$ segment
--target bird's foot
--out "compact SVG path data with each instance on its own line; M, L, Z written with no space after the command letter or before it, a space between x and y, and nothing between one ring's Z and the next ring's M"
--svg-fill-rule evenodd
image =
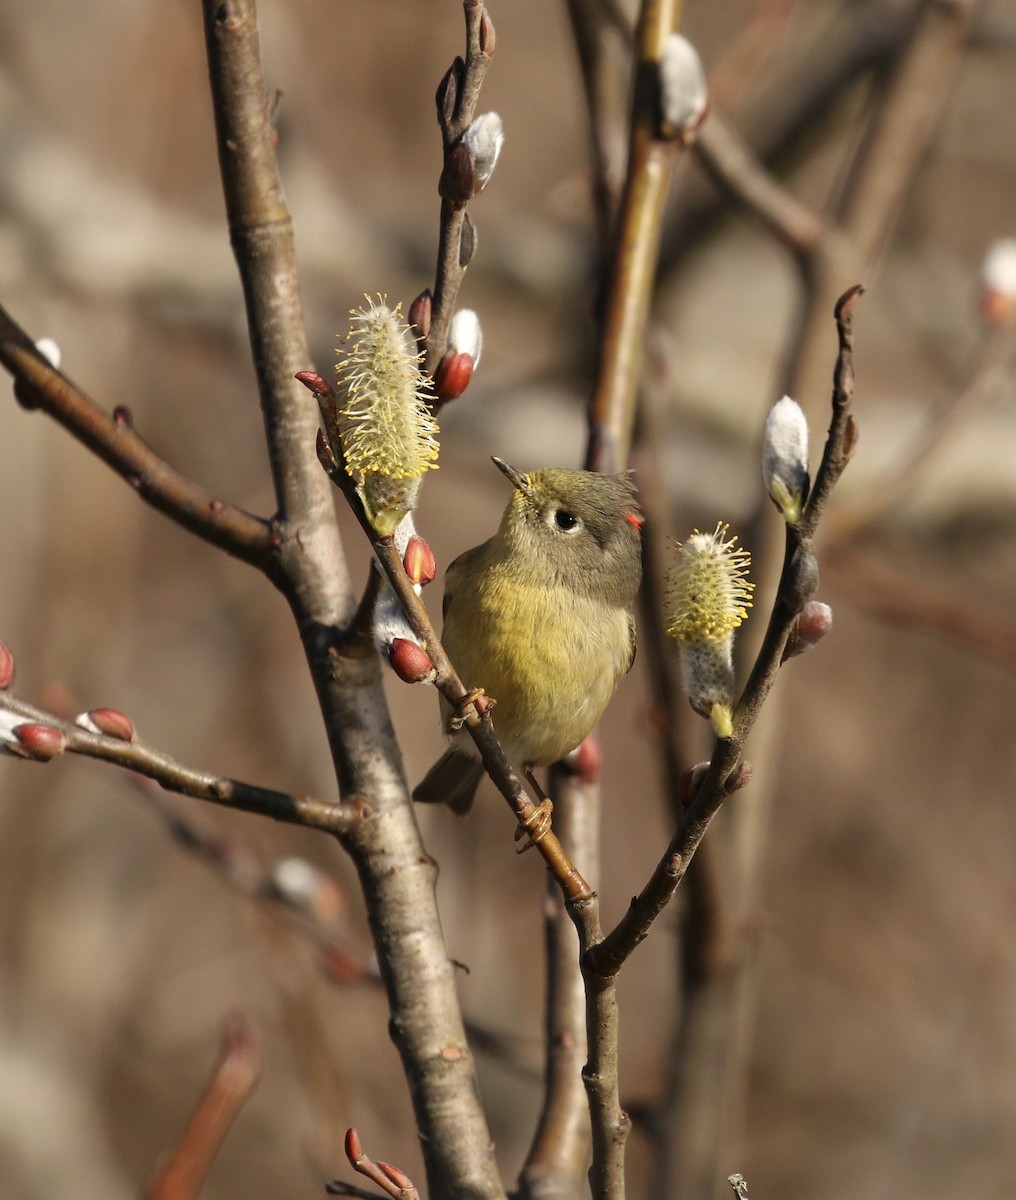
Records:
M525 842L517 849L517 853L521 854L537 845L552 829L553 802L544 795L541 803L533 808L529 815L525 819L520 821L515 833L515 840L519 841L525 837Z
M449 734L459 731L465 723L468 709L474 706L480 716L495 706L496 700L486 697L483 687L476 687L468 691L459 702L455 710L447 722Z

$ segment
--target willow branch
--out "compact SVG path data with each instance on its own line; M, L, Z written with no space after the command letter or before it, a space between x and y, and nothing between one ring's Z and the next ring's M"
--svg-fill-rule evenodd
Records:
M398 748L383 693L377 656L332 654L338 632L352 619L356 604L336 520L331 488L315 457L318 414L295 376L310 366L299 301L292 231L274 158L273 133L261 67L254 0L202 0L221 171L232 240L243 285L273 476L279 505L281 587L293 610L319 699L342 795L367 797L372 815L342 840L357 867L390 1011L390 1030L407 1076L432 1194L478 1200L504 1196L458 1003L453 969L443 937L435 896L436 868L422 844L411 807Z
M623 193L602 330L596 383L588 410L589 436L586 465L590 470L616 472L628 458L634 421L636 394L640 379L644 338L656 269L665 200L673 168L684 143L661 135L659 103L659 66L666 38L677 28L680 6L677 0L644 0L637 39L638 55L627 174Z
M244 1105L252 1094L260 1076L261 1062L260 1040L255 1029L245 1017L235 1015L224 1024L220 1057L195 1107L190 1122L166 1165L161 1169L145 1190L145 1200L196 1200L225 1138Z
M549 878L544 907L547 996L545 1006L545 1031L546 1053L543 1107L519 1182L518 1200L569 1200L580 1192L588 1163L591 1139L588 1100L581 1073L587 1057L585 988L580 969L576 932L555 882ZM597 886L596 872L600 858L599 783L588 770L584 779L560 763L551 766L549 792L554 804L554 828L570 858L584 864L592 888ZM586 744L591 754L595 743L592 739Z
M770 174L732 127L714 110L698 133L694 146L695 154L719 189L759 219L766 228L795 254L806 258L817 252L826 236L826 226L808 207L800 202Z
M475 117L480 90L495 48L494 28L482 0L463 0L466 26L466 59L456 58L438 89L438 119L441 127L444 162L442 180L462 137ZM433 376L447 348L448 330L464 275L475 246L475 232L464 201L443 196L440 213L438 258L429 325L423 340L426 352L425 367Z
M615 928L583 957L590 975L612 978L648 933L654 921L672 899L705 832L725 799L749 780L751 770L740 759L742 748L776 679L794 621L813 592L818 579L810 543L834 485L848 462L856 439L856 427L850 409L853 393L853 309L863 289L855 286L841 297L835 312L839 342L832 399L832 419L815 484L799 524L786 526L786 547L783 567L764 641L735 710L733 736L717 740L709 765L689 779L689 799L666 851L649 880Z
M43 410L125 480L149 504L206 541L270 574L273 562L274 534L270 523L222 501L181 474L158 456L133 428L129 412L121 407L109 415L39 353L29 335L0 307L0 361L15 379L15 394L24 408Z
M9 692L0 692L0 711L31 725L59 731L63 736L66 752L96 759L136 772L154 781L168 791L278 820L345 835L365 819L366 807L361 801L330 802L310 797L280 792L190 768L132 735L130 739L98 733L41 709Z

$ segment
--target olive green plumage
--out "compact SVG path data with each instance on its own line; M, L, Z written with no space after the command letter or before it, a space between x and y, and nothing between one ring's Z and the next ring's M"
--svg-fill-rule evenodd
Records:
M558 467L523 474L495 459L515 488L494 537L456 558L446 572L442 643L467 689L479 686L498 703L491 713L495 730L516 771L549 764L573 750L598 722L621 676L629 670L635 657L635 631L632 611L641 576L640 520L633 483L628 475L604 475ZM454 734L452 745L414 792L414 800L448 803L455 811L468 811L483 771L474 744L464 730Z

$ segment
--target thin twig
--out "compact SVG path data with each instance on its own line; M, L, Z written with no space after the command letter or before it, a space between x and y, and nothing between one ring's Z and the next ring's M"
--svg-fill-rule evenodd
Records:
M245 1016L237 1015L228 1019L223 1026L221 1056L195 1107L190 1122L166 1165L161 1169L145 1190L145 1200L196 1200L225 1138L239 1113L256 1086L261 1070L260 1040L254 1025Z
M544 905L547 987L545 1010L546 1063L543 1107L519 1182L518 1200L537 1200L575 1196L580 1190L589 1159L590 1141L589 1109L581 1072L587 1053L585 988L580 969L576 933L555 881L549 877ZM550 768L549 793L554 805L554 827L570 858L583 864L591 887L597 887L596 872L600 857L599 784L590 778L582 779L562 763Z
M147 502L185 528L236 557L271 573L275 538L271 523L222 501L178 472L157 455L133 428L128 410L118 409L110 416L39 353L28 334L0 307L0 360L15 379L15 392L24 407L43 410L121 476Z
M0 710L24 719L24 723L60 730L66 740L66 752L102 760L146 776L168 791L212 802L216 804L346 836L365 819L368 809L362 801L330 802L310 797L280 792L190 768L137 739L127 740L90 731L47 712L8 692L0 692Z
M585 967L593 976L612 977L647 934L653 922L673 897L709 824L727 796L747 783L748 765L740 763L741 750L780 669L782 654L794 620L810 596L815 580L811 542L830 493L846 465L857 434L850 408L853 392L852 331L853 309L863 289L855 286L841 297L835 312L840 347L836 366L832 405L833 417L815 484L800 523L787 526L784 565L764 641L735 710L733 737L717 740L712 759L693 792L666 851L645 887L613 930L585 955Z
M644 0L637 39L638 59L628 164L600 342L600 355L595 386L588 410L589 432L586 468L603 472L616 472L627 461L634 422L635 398L640 378L645 329L653 289L666 194L675 162L684 142L660 136L658 88L659 66L666 38L677 28L680 11L679 0Z
M795 254L806 257L816 253L827 234L826 225L808 207L800 202L770 174L737 133L717 112L713 111L699 132L693 150L710 176L721 190L746 208Z
M474 118L480 90L494 51L495 37L493 25L482 0L464 0L466 31L466 59L456 58L438 90L438 119L441 127L445 166ZM447 347L448 330L466 268L472 256L475 232L465 203L442 198L440 216L438 257L429 328L425 338L426 368L433 376Z

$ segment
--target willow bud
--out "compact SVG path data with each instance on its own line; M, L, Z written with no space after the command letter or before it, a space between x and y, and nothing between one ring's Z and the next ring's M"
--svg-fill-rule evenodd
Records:
M413 332L401 318L401 304L392 311L380 296L377 304L369 300L366 308L351 311L351 328L338 364L337 422L346 472L354 483L372 527L383 536L390 535L415 504L422 474L435 466L438 455L437 424L427 404L431 394Z
M666 632L680 643L684 683L693 709L710 720L718 737L729 737L732 732L732 712L734 695L733 632L747 616L754 584L746 580L751 555L736 546L737 537L726 538L730 527L722 521L710 535L695 530L690 538L677 545L678 559L666 576Z
M504 141L503 123L497 112L487 112L476 118L467 129L462 138L462 144L468 152L472 164L475 193L483 189L493 172L498 160Z
M763 478L767 491L789 524L797 524L800 520L810 485L808 466L808 428L806 419L800 406L788 396L784 396L771 409L766 419L763 437L762 468Z
M981 313L986 322L993 327L1000 328L1016 324L1016 239L1007 238L995 241L989 249L981 269Z
M707 114L709 102L705 72L699 55L692 43L677 33L667 36L659 64L661 129L664 136L690 142Z

